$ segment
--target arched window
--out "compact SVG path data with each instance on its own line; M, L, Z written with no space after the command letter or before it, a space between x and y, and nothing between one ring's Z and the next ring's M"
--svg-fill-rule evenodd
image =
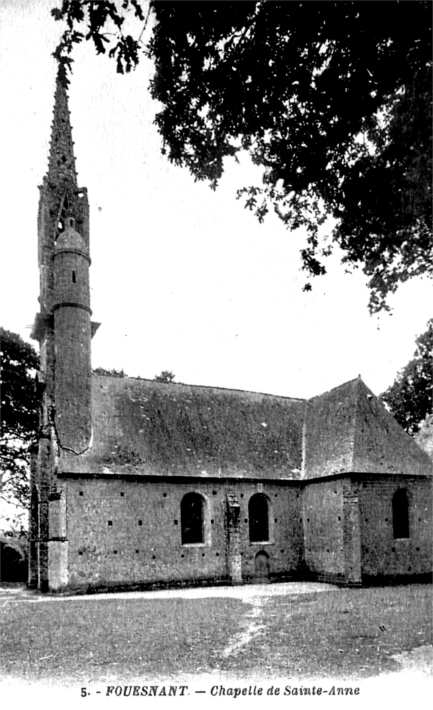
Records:
M202 496L196 493L187 493L181 501L181 532L182 544L193 544L204 543L204 500Z
M262 492L254 495L250 498L248 507L249 513L249 538L251 542L264 542L269 541L269 506L268 499Z
M392 507L393 529L394 538L409 538L409 506L408 495L406 489L398 489L394 495L392 501Z

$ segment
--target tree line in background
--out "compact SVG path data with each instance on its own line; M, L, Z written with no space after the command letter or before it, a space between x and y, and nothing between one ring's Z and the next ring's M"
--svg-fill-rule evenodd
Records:
M29 470L31 455L36 450L39 421L39 399L36 386L36 374L39 368L39 358L33 347L18 335L0 327L0 383L1 391L0 442L0 500L10 512L10 503L14 506L15 512L5 514L5 521L9 527L16 528L26 527L27 521L24 514L27 509L29 500Z
M74 47L84 40L93 41L97 54L109 53L121 73L133 70L145 54L155 64L149 92L163 107L154 117L169 161L189 169L195 178L216 187L224 169L226 159L246 150L254 163L263 168L263 184L246 186L238 192L261 222L272 208L290 231L304 226L308 236L301 254L308 281L303 288L312 289L309 277L326 272L326 257L337 244L343 251L346 269L361 267L369 279L371 312L388 307L388 297L407 279L421 275L433 276L431 217L432 131L432 7L430 1L391 2L276 2L272 1L216 2L151 1L125 0L116 4L108 0L62 0L60 7L52 10L53 17L66 27L54 55L66 74L72 67ZM329 215L337 221L332 233L324 238L320 229ZM144 44L143 33L151 19L151 38ZM136 33L130 31L132 17L136 23Z
M16 506L17 516L5 518L6 528L22 529L27 526L25 516L29 501L29 472L30 458L36 447L39 422L39 399L36 387L36 375L39 365L39 359L33 347L16 334L0 327L1 421L0 452L0 501ZM393 385L380 396L398 422L408 434L413 435L417 433L426 417L432 412L433 380L433 318L427 322L427 330L417 338L414 356L404 369L399 372ZM172 383L175 377L173 372L164 370L153 379L159 382ZM95 368L94 373L110 376L125 377L124 371Z
M398 374L394 383L381 396L382 401L387 404L391 412L401 426L411 435L416 434L427 415L432 413L433 403L433 319L429 319L426 331L416 339L416 347L413 358Z
M0 439L0 501L7 505L9 512L2 516L3 521L0 530L0 534L3 528L21 530L27 527L27 511L29 503L29 473L31 456L36 452L39 422L39 410L40 402L36 384L36 377L39 366L39 358L34 348L17 334L0 327L0 390L1 394ZM108 369L99 367L92 370L96 374L117 377L126 377L124 370ZM154 381L170 383L174 381L175 375L172 371L164 370L154 377ZM2 545L9 541L0 540ZM14 512L10 512L11 504Z

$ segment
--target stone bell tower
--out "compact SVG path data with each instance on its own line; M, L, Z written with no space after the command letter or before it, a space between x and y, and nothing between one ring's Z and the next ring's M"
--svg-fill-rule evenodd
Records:
M77 455L84 453L90 447L92 432L91 379L91 338L97 327L91 321L89 275L89 208L86 188L78 188L67 94L68 81L64 70L61 66L57 75L48 169L40 190L38 225L38 257L40 277L40 311L36 316L32 336L40 344L40 370L38 380L41 400L39 443L31 474L30 555L29 584L43 589L56 587L67 550L65 505L56 475L58 460L64 450Z

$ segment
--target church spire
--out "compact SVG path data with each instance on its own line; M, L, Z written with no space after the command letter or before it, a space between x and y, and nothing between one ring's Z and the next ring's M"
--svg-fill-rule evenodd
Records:
M77 453L84 451L89 444L91 434L91 338L97 327L91 320L89 274L89 207L86 187L78 188L67 95L67 81L64 69L60 66L56 81L54 112L51 137L48 171L40 187L38 230L40 279L40 313L37 314L32 336L41 343L41 380L44 384L43 416L45 423L52 422L56 445Z
M73 146L67 90L68 81L66 75L65 68L61 65L58 71L56 83L54 113L53 118L49 156L48 177L49 182L56 185L66 184L72 187L77 187L77 175L75 167L75 160Z

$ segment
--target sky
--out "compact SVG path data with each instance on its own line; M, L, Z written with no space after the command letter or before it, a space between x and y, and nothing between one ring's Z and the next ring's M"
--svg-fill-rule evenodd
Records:
M140 67L131 75L117 76L113 60L96 56L91 45L77 48L69 96L79 187L87 187L90 201L91 297L94 320L102 324L93 341L92 366L125 370L126 375L152 378L163 370L173 370L177 382L250 390L303 398L313 396L360 375L376 395L385 390L413 355L416 337L425 330L433 299L433 282L417 278L403 285L390 301L393 315L370 316L367 307L369 294L362 271L346 274L337 253L328 264L328 274L314 281L312 293L302 292L305 276L300 270L299 252L305 237L302 232L290 233L273 214L261 225L236 197L236 190L244 185L260 184L261 174L244 155L239 164L230 161L217 191L195 181L185 169L173 167L161 153L162 142L152 121L160 107L151 99L148 87L153 65L143 57ZM0 7L0 146L1 234L0 325L28 339L38 304L37 225L38 187L47 171L56 68L51 54L62 29L49 15L56 0L2 0Z

